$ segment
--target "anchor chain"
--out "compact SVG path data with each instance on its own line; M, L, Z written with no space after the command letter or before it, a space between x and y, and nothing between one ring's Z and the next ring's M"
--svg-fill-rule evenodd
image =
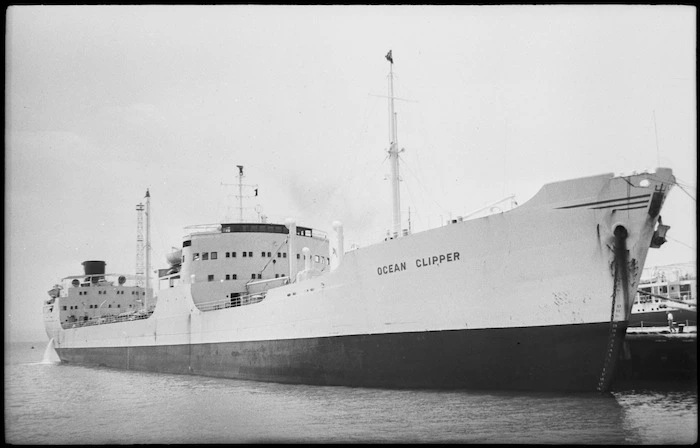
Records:
M614 230L615 239L613 265L613 287L610 324L610 331L608 339L608 345L601 375L598 382L597 389L600 392L604 391L610 379L610 365L615 354L615 347L618 323L615 319L616 302L618 287L620 283L623 295L623 304L627 300L628 294L628 277L625 272L628 268L626 244L627 231L623 226L619 226Z
M608 378L608 369L613 355L617 329L617 323L614 318L615 314L616 297L618 281L618 271L616 265L614 273L614 285L612 297L611 318L611 323L608 341L608 346L600 378L598 382L597 389L598 392L603 392L605 384Z

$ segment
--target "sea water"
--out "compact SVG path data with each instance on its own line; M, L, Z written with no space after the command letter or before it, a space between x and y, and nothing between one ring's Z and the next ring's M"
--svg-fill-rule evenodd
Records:
M697 442L698 427L697 387L670 388L577 394L480 391L391 390L381 389L292 385L96 368L62 364L50 345L45 342L5 345L5 443L19 444L274 443L436 442L546 444L689 444Z

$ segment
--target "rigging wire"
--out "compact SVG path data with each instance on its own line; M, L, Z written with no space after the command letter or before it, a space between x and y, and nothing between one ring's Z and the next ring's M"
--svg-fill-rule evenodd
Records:
M675 239L667 235L666 238L670 240L680 244L692 250L696 250L697 249L681 241Z
M694 189L695 191L696 187L695 186L687 182L683 181L676 176L675 175L676 183L679 185L681 185L685 187Z
M263 273L270 263L276 259L274 256L274 252L277 252L283 245L288 243L289 239L289 234L277 247L274 251L272 257L269 258L271 258L263 267L259 272L261 274ZM288 256L292 256L291 252Z
M419 177L415 173L410 166L403 157L399 157L402 162L402 166L406 167L408 170L418 182L425 192L428 197L437 205L440 210L447 213L447 210L440 204L435 200L434 196L430 194L427 189L423 184Z
M694 197L683 188L684 187L677 183L675 183L681 190L682 191L688 195L693 201L696 201L696 198Z

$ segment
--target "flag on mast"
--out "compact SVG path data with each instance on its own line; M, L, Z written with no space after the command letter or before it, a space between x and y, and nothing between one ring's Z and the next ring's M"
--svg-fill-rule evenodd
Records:
M392 64L393 64L392 50L388 50L390 51L385 56L388 61Z

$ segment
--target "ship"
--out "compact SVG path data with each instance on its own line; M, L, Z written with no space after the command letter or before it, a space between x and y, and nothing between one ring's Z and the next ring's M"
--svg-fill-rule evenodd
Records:
M645 268L643 272L633 306L629 327L661 327L668 326L668 313L671 313L672 325L691 326L697 326L697 286L696 267L695 263L683 263Z
M675 181L671 168L621 175L608 173L545 184L532 198L514 208L474 219L454 219L433 228L414 232L402 226L399 187L399 152L393 89L393 59L388 52L391 141L387 149L391 171L392 223L388 235L372 244L345 250L342 222L331 222L332 234L297 223L292 217L278 223L240 219L186 227L182 238L151 285L149 266L134 277L107 274L105 260L84 261L83 272L65 278L53 287L42 309L46 332L62 363L79 365L283 383L350 387L559 391L608 391L629 323L634 299L649 249L661 246L670 227L661 222L661 208ZM150 197L147 193L146 216L150 214ZM244 173L239 165L239 184Z

